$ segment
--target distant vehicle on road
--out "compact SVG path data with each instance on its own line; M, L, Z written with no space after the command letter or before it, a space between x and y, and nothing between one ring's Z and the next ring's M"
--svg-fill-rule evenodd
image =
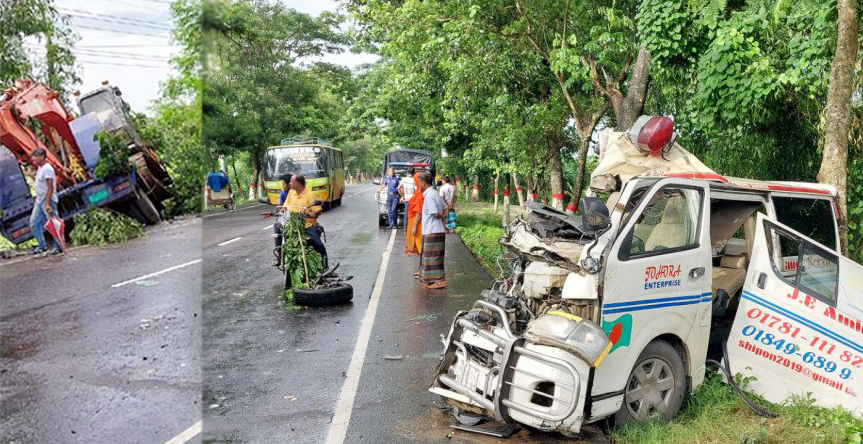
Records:
M429 171L434 177L435 173L435 159L432 153L423 150L407 149L398 149L387 152L383 158L383 162L382 177L384 177L388 168L393 168L396 175L402 178L402 182L405 186L405 202L409 201L413 194L416 187L413 178L407 174L408 168L414 168L415 172ZM387 224L388 212L386 206L386 190L377 192L375 195L378 207L378 218L379 226L383 226ZM400 220L404 220L404 213L405 203L399 203L397 210ZM376 185L380 185L381 179L376 179L372 182Z
M264 164L265 182L269 202L273 205L278 205L281 188L281 176L285 174L301 174L305 176L307 185L311 190L315 199L320 200L325 210L336 206L340 206L345 188L345 172L342 151L330 145L328 141L314 137L293 137L283 139L279 145L268 147L266 151Z

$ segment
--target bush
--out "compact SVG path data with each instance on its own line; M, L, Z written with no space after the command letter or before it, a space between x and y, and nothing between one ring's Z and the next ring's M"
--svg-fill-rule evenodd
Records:
M121 137L114 136L102 131L95 136L98 141L100 146L99 159L94 168L93 172L96 177L103 181L110 177L117 175L126 171L131 165L129 158L130 153L127 145Z
M475 204L466 203L457 205L458 221L458 226L455 231L460 236L467 247L478 259L483 268L493 276L497 276L500 272L496 260L503 255L505 251L498 241L505 233L498 216L488 211L483 211Z
M100 245L108 243L121 243L142 235L144 231L143 226L135 220L127 216L102 208L94 208L85 212L77 214L74 219L74 227L70 235L70 239L73 244L80 245L88 244L93 245Z

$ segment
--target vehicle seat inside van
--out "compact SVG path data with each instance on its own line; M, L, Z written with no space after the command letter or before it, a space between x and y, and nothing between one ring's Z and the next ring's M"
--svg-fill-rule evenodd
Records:
M754 242L756 223L754 216L750 216L743 224L745 243L739 241L741 239L732 239L726 244L718 266L713 267L712 290L715 299L719 289L723 290L733 299L742 288L745 280Z

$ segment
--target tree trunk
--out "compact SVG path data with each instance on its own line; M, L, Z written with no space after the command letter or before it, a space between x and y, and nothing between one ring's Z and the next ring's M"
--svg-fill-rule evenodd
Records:
M527 189L526 192L526 199L529 203L536 200L535 196L536 184L536 180L530 177L525 177Z
M473 179L473 183L471 195L471 201L476 203L479 199L479 175L474 174Z
M551 200L552 206L557 209L563 211L564 209L564 201L565 197L563 183L562 161L561 156L562 141L558 141L556 137L549 137L548 141L549 163L550 174Z
M493 212L496 214L498 210L499 196L499 185L500 173L496 171L493 181L493 191L494 201Z
M241 193L242 187L239 176L236 169L235 160L235 156L231 156L231 165L237 186L236 193Z
M254 153L252 153L254 161L254 167L257 172L255 179L256 188L257 192L257 200L267 199L267 195L263 172L261 168L261 160L259 156Z
M257 186L259 179L260 172L258 168L254 166L252 178L250 182L249 192L248 196L250 202L256 200L257 190Z
M516 193L519 204L520 207L524 208L524 198L521 191L521 186L519 182L518 175L517 173L513 172L512 175L513 184L515 188Z
M627 94L624 98L619 91L615 89L611 89L608 95L615 113L618 131L627 131L635 122L642 113L645 99L648 87L649 77L650 54L646 47L642 46L639 50L634 66Z
M847 201L846 188L847 182L848 138L851 117L850 108L854 82L854 71L858 50L858 33L859 27L857 5L857 0L838 0L838 28L836 49L832 63L827 100L824 112L825 125L822 162L817 177L819 182L832 185L837 188L840 211L839 218L839 229L842 254L847 254L848 245L847 212Z
M510 193L509 180L507 179L504 187L503 208L504 206L503 217L503 226L505 227L509 225L510 217Z
M592 132L592 128L586 135L581 134L579 144L576 178L573 188L573 193L569 203L566 208L566 213L573 213L578 210L577 206L583 189L583 185L586 167L586 162L587 152L590 142L590 136Z

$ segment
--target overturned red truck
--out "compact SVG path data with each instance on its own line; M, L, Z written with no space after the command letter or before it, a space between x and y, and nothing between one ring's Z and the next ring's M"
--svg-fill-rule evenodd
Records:
M133 217L145 224L156 223L161 219L162 201L170 196L171 179L161 164L157 153L142 140L132 122L129 106L121 97L121 90L104 82L102 87L77 97L77 103L81 114L78 118L68 112L61 101L58 93L44 84L26 78L16 81L14 86L4 90L0 96L0 212L0 233L15 244L31 239L29 217L35 202L22 171L31 163L31 153L38 148L46 150L46 161L55 169L59 201L58 208L59 216L68 221L76 214L92 207L108 207ZM126 143L129 150L130 167L121 173L100 180L92 172L100 158L100 145L95 135L105 132Z

